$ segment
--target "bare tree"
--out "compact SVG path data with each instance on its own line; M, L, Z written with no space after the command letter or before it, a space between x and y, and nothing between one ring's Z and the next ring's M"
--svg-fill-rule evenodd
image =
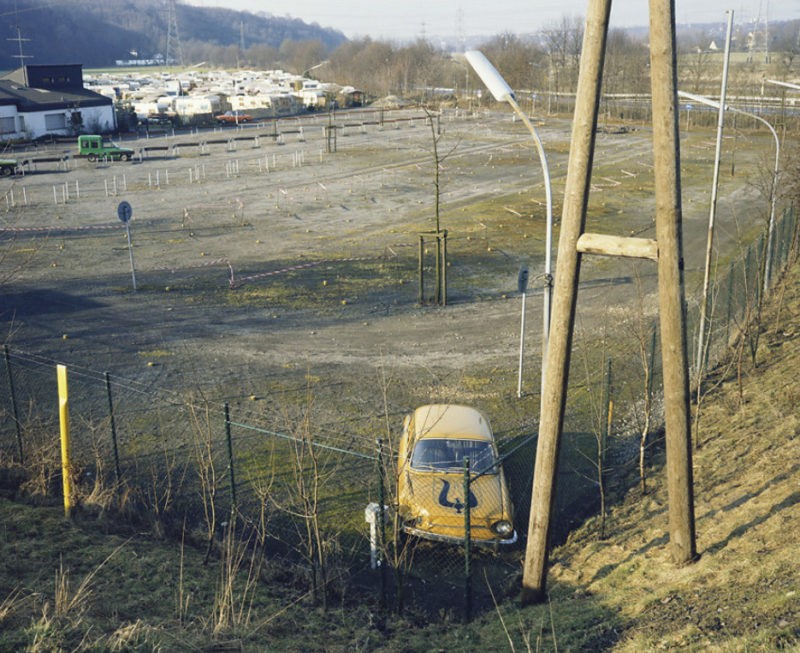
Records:
M522 90L544 89L547 85L547 53L536 42L529 40L524 40L518 36L508 33L504 33L493 38L480 45L480 49L493 63L512 88Z
M686 85L695 93L702 93L709 77L716 79L717 71L713 64L712 54L708 47L711 41L710 35L703 33L692 43L684 45L679 54L680 62L678 69L681 78L680 82Z
M653 390L656 335L655 325L652 319L648 319L644 303L645 294L642 285L641 277L638 264L635 268L635 275L638 303L633 331L637 346L642 370L643 399L642 418L639 431L639 459L638 463L639 471L640 487L643 495L647 492L646 479L646 456L649 435L653 425Z
M297 74L302 74L308 71L312 67L322 62L326 56L326 49L323 43L318 40L296 41L290 40L286 40L280 45L279 52L282 60L285 64L286 68L293 71Z
M192 403L188 403L187 408L192 428L194 462L206 529L207 546L203 565L207 564L212 551L217 525L217 508L216 504L217 488L217 478L213 442L208 403L201 407L196 406Z
M451 147L444 155L440 153L439 144L443 134L440 128L439 115L427 107L424 107L431 133L434 170L433 178L434 192L434 209L435 229L434 236L436 243L436 286L434 296L435 304L447 304L445 276L447 263L444 259L444 248L447 235L441 226L441 171L444 161L458 148L458 142Z
M314 402L310 386L307 390L306 405L301 414L295 418L287 416L287 423L292 434L288 453L290 468L288 479L283 487L283 497L274 491L269 496L277 509L293 518L298 538L297 550L308 568L310 576L311 594L315 602L327 610L330 575L331 553L337 548L334 538L325 534L320 519L321 494L325 485L335 474L336 466L323 460L314 438L311 421L311 409Z
M583 19L577 16L570 17L565 15L561 18L560 22L554 23L544 29L542 33L544 47L549 60L550 78L550 91L555 94L555 111L558 112L558 98L561 93L574 91L577 87L577 79L582 46L584 28Z

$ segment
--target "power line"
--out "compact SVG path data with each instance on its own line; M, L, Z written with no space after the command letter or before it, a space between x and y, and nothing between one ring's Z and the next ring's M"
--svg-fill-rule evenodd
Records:
M11 55L15 58L19 59L20 66L24 66L24 60L27 58L33 58L33 55L27 55L23 53L23 42L27 42L31 40L30 39L22 37L21 30L19 26L16 27L17 35L15 38L10 38L6 40L13 41L17 41L18 45L18 55Z

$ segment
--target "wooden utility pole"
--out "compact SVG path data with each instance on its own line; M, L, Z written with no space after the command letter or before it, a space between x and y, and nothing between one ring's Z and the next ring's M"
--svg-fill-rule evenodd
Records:
M674 0L650 0L650 42L656 214L656 236L658 244L658 283L665 415L670 544L673 561L677 564L686 564L696 557L690 422L688 364L685 325L685 307L681 223L682 219L681 206L679 138L678 124Z
M544 598L546 579L547 552L554 497L556 473L564 413L580 266L580 254L576 245L584 229L590 182L606 40L612 0L591 0L587 11L567 174L553 294L553 302L540 421L523 578L522 603L538 602Z
M584 234L603 66L611 0L590 0L584 37L564 201L554 291L554 299L534 475L528 537L523 574L522 603L536 602L545 599L548 548L554 500L556 473L568 384L569 368L581 258L585 254L633 257L657 261L667 446L667 465L672 556L679 565L695 559L695 543L689 419L689 391L685 328L681 218L674 12L674 0L650 0L651 66L655 162L656 241L599 234Z

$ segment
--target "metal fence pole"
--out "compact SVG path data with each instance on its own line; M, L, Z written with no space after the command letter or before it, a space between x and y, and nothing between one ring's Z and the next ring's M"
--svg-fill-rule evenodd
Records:
M471 518L470 495L470 462L469 457L465 457L463 464L464 472L463 491L464 497L463 501L464 507L464 565L465 580L464 597L464 621L467 623L471 621L472 607L472 586L471 563Z
M379 558L378 562L380 571L380 605L381 609L385 610L387 605L386 598L386 567L385 563L386 539L385 516L385 491L383 461L383 444L381 439L377 439L377 446L378 489L378 499L379 507L378 511L379 527L378 531L379 537L378 549L379 553Z
M732 313L733 299L734 263L731 263L728 270L727 297L727 308L726 306L727 313L725 323L725 346L727 347L730 337L730 328Z
M762 233L755 244L757 260L761 262L756 268L756 275L755 302L756 312L760 311L762 301L764 286L763 280L767 274L766 270L767 250L768 244Z
M118 451L118 442L115 421L115 416L110 381L110 377L108 372L104 372L104 378L106 390L109 409L110 423L113 451L115 475L117 483L119 483L121 479L121 474Z
M447 241L448 233L446 229L443 232L443 247L442 270L442 290L443 296L442 301L442 305L447 306Z
M435 279L434 302L437 306L442 304L442 248L441 231L436 231L435 236Z
M424 238L421 234L419 237L418 252L418 301L421 306L424 302Z
M12 371L10 361L9 349L7 344L3 344L3 350L7 373L13 420L15 425L19 460L20 465L24 464L23 446L22 439L21 429L18 415L18 411Z
M779 227L779 237L774 242L774 247L776 251L776 262L779 269L782 269L787 259L785 259L787 250L786 245L786 240L790 233L787 228L790 222L788 212L784 211Z
M791 208L784 212L782 222L781 237L778 245L780 254L780 263L781 267L785 266L788 262L791 254L791 249L793 244L794 226L794 210Z
M751 281L751 277L753 245L751 243L748 247L745 258L745 266L744 275L746 288L749 288ZM754 307L749 291L745 296L745 314Z
M234 469L234 463L229 408L228 402L225 402L224 407L224 416L226 436L228 454L229 458L229 478L231 494L231 505L232 509L235 509L237 504L236 493L236 489Z

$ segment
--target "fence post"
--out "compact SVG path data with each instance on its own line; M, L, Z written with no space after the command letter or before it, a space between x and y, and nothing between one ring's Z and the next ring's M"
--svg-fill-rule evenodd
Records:
M378 494L378 503L379 507L378 511L379 527L378 531L379 537L378 549L380 557L378 562L380 571L380 608L385 611L387 605L386 598L386 566L385 564L386 554L385 501L384 468L383 470L383 443L380 437L377 441Z
M734 265L732 262L729 266L728 274L727 303L727 313L725 323L725 337L724 344L726 348L730 341L730 326L732 314L733 296L734 268Z
M233 511L237 505L233 453L230 418L229 413L229 403L225 401L224 408L224 414L226 437L229 460L229 478L231 494L231 505Z
M20 465L24 464L23 448L21 430L18 414L17 404L10 361L9 349L6 343L3 347L4 356L7 372L10 397L12 408L12 414L15 425L19 460Z
M121 479L121 474L119 462L118 445L114 411L110 381L110 377L108 372L104 372L104 377L107 395L109 410L112 441L116 480L118 484Z
M782 269L788 263L791 252L791 248L793 244L794 230L794 211L790 209L783 212L782 228L781 230L782 234L779 241L780 257L781 257L780 264Z
M780 258L779 263L779 269L783 270L788 262L791 250L793 231L791 228L792 222L792 214L791 209L784 209L781 214L781 218L778 226L780 233L776 235L776 239L775 246L777 254ZM784 241L788 239L788 243Z
M768 245L766 238L761 234L755 244L756 250L756 256L759 263L756 268L755 308L757 315L760 311L762 301L763 281L767 273L766 268L767 253L766 252Z
M442 305L447 306L447 241L448 233L446 229L443 232L443 238L442 275Z
M60 429L62 476L63 500L65 515L68 519L72 517L71 476L71 458L69 415L69 398L68 393L67 370L66 366L59 364L57 368L57 380Z
M418 301L421 306L424 302L424 236L419 235L418 256Z
M471 550L471 524L470 501L470 462L469 457L465 457L463 462L464 474L463 488L464 520L464 560L465 566L464 570L465 576L464 601L464 619L465 623L471 622L472 604Z

